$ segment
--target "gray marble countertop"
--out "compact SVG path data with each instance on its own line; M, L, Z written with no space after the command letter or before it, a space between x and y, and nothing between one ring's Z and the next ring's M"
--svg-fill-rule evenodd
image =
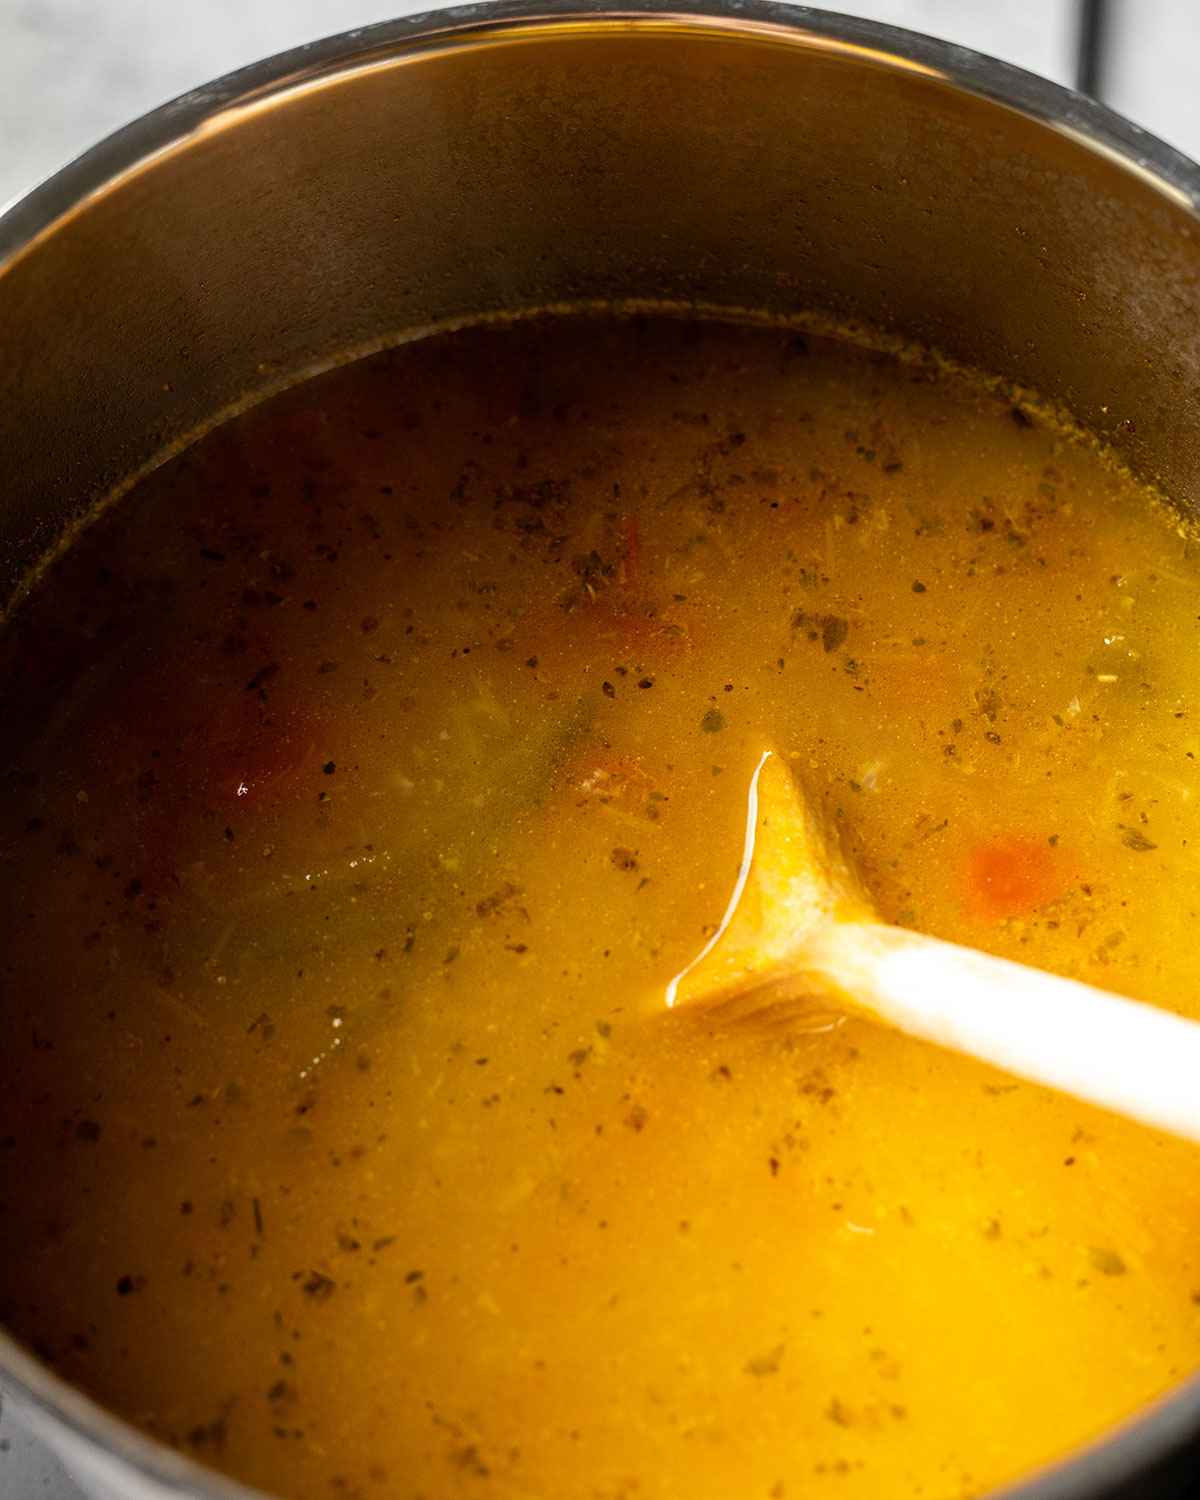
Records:
M113 129L171 97L241 65L311 39L411 11L439 8L449 0L410 4L395 0L192 0L187 6L152 0L0 0L0 205L16 197ZM1186 151L1200 157L1200 9L1190 0L1113 0L1111 59L1105 82L1106 101ZM1068 0L883 0L880 4L845 0L844 9L972 46L1063 82L1073 80L1076 5ZM80 1500L78 1491L51 1455L24 1429L9 1408L0 1414L0 1500Z

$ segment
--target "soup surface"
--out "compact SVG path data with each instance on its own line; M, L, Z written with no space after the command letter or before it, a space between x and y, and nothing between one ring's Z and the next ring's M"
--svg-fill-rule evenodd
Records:
M1200 1016L1195 864L1200 844L1200 569L1178 523L1084 441L938 364L767 328L661 319L536 321L427 338L325 375L224 426L154 474L92 526L35 587L4 640L7 788L0 810L5 1046L0 1057L0 1316L73 1382L199 1459L290 1499L728 1500L976 1495L1095 1436L1200 1365L1200 1160L1194 1148L863 1021L738 1022L664 1011L663 992L721 917L738 866L751 770L772 745L823 795L886 918Z

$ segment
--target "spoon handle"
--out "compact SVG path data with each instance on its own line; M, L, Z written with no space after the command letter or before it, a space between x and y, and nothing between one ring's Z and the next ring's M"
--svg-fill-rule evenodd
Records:
M821 967L857 1005L907 1033L980 1059L1009 1072L1194 1141L1200 1141L1200 1025L1153 1006L912 931L878 923L832 923L821 941Z

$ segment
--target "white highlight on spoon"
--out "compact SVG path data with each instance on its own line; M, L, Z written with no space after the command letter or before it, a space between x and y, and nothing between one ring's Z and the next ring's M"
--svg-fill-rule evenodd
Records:
M742 857L736 881L725 911L718 925L704 946L668 984L665 993L666 1008L674 1008L680 983L707 957L726 932L740 903L753 862L757 833L759 799L758 786L761 771L774 752L768 750L763 752L750 781L747 803L747 818Z

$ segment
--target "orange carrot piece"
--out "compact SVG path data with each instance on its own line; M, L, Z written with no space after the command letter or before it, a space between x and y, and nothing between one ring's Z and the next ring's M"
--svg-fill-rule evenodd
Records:
M1026 915L1056 899L1065 889L1067 878L1054 848L1044 841L1026 837L1006 836L982 845L970 854L966 869L967 903L976 916L991 920Z

